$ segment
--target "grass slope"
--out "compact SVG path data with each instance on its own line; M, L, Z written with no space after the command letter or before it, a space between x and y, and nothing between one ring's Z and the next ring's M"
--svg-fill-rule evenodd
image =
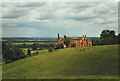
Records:
M118 66L117 67L118 63L118 45L108 45L104 46L87 47L83 48L71 48L61 49L45 54L40 54L36 56L31 57L16 61L16 62L11 63L7 64L3 64L3 78L13 78L11 79L18 78L16 79L23 78L37 79L42 78L72 78L72 79L76 78L89 79L93 78L97 79L101 78L102 79L112 79L117 78Z

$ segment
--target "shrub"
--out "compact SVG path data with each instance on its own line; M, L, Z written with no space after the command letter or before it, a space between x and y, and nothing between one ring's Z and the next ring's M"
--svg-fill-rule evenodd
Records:
M37 44L34 43L32 46L32 50L37 50Z
M52 52L53 50L54 49L50 48L49 47L48 52Z
M71 47L76 47L76 45L75 44L71 44Z
M58 46L58 49L63 48L65 47L61 44Z

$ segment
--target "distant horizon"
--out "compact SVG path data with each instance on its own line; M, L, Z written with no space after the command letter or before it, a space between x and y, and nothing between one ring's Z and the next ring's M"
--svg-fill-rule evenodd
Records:
M31 37L23 36L25 37L22 36L20 37L1 37L4 38L57 38L57 36L55 37ZM67 36L70 37L83 37L81 36ZM61 36L59 37L63 37L65 36ZM91 36L89 37L94 37L92 36ZM99 37L100 37L100 36L99 35Z

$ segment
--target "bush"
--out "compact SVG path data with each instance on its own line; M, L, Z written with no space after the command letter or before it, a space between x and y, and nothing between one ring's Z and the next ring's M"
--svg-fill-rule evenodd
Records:
M56 46L55 45L54 50L57 50L58 48L58 46Z
M63 44L60 44L58 47L58 49L63 48L64 48Z
M113 44L117 44L117 38L113 37L109 37L107 38L101 39L101 45L106 45Z
M94 41L93 39L93 44L92 45L94 46L101 45L101 40L99 39L95 39Z
M54 49L50 48L49 47L48 52L52 52L53 50Z
M34 43L32 46L32 50L37 50L37 44Z
M75 44L71 44L71 47L76 47L76 45Z

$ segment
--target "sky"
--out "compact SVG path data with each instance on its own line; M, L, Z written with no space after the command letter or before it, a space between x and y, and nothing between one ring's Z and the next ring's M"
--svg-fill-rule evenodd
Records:
M114 30L117 35L118 33L118 3L116 2L3 2L1 7L2 9L0 12L0 16L2 13L2 19L0 19L0 22L2 22L2 36L5 37L57 37L57 33L61 34L59 35L61 36L66 35L71 37L75 36L80 37L84 34L86 34L87 37L99 37L101 32L105 29Z

